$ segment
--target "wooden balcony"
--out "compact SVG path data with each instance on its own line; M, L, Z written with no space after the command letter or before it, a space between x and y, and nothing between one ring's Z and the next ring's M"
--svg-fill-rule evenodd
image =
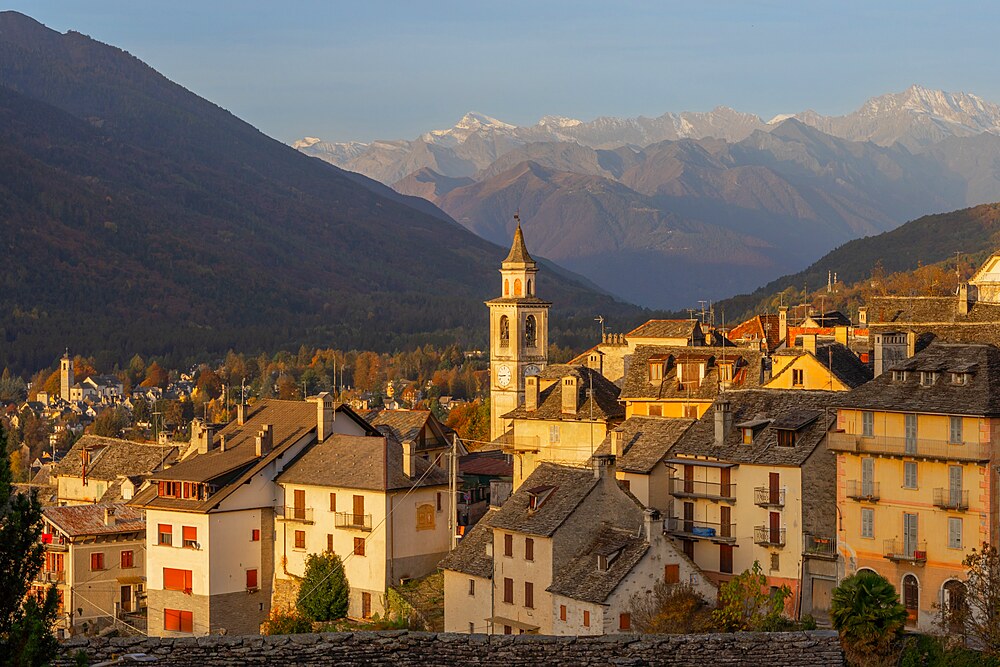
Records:
M341 529L357 530L367 532L372 531L372 514L356 514L349 512L335 512L335 527Z
M780 508L785 506L785 489L773 489L769 487L756 487L754 490L754 502L757 506L769 508Z
M754 543L760 546L775 547L783 547L785 544L785 528L772 528L767 525L763 525L754 527Z
M944 488L935 488L933 491L933 504L938 507L943 509L961 511L967 510L969 506L969 491L967 490Z
M681 478L673 477L670 480L670 492L674 497L683 498L696 498L735 503L736 483L723 484L716 482L685 480Z
M718 543L732 543L736 541L734 523L717 523L694 520L687 520L676 517L669 517L666 522L666 533L685 539L700 540L707 540Z
M849 480L846 484L846 496L850 499L861 501L877 502L880 498L880 488L878 482L871 482L867 483L857 480Z
M902 437L876 436L869 437L841 432L828 433L828 446L831 451L850 453L940 460L945 461L960 461L981 462L990 460L991 448L988 443L971 442L959 444L950 443L944 440L934 440L923 438L909 439Z
M907 562L919 565L925 564L927 559L926 546L926 541L921 541L907 544L904 540L890 539L884 540L884 558L896 562Z

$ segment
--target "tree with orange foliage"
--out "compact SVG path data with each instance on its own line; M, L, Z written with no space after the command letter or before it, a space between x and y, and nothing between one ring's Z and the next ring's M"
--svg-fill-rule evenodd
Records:
M448 415L446 425L454 429L462 439L475 440L486 442L490 440L490 405L488 401L482 399L478 399L472 402L454 407Z
M140 385L142 387L159 387L165 389L169 380L167 371L161 367L158 363L154 361L147 368L146 377Z

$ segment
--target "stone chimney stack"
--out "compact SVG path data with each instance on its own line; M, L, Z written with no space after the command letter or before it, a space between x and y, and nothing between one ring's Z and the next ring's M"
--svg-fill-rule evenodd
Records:
M643 518L645 535L647 542L652 543L657 539L663 535L663 526L660 513L657 509L652 508L645 509Z
M782 305L779 309L779 339L783 342L787 340L788 330L788 322L787 317L788 311L788 307Z
M212 429L207 422L201 419L194 419L191 423L191 441L196 445L198 454L206 454L212 449L213 443L213 433Z
M906 333L906 358L912 358L915 354L916 336L915 332L911 331Z
M402 462L403 474L412 479L417 476L415 460L416 460L416 445L413 441L402 442Z
M598 455L594 456L592 466L595 479L609 478L614 482L616 466L615 463L616 459L614 455Z
M836 326L835 329L835 341L840 344L846 346L848 345L849 333L849 328L845 326Z
M537 375L535 376L529 376L525 377L525 407L526 411L531 412L535 411L538 406L540 390L539 385L539 379Z
M255 451L257 457L263 457L270 453L273 447L273 426L269 424L265 424L257 434L255 438Z
M622 456L623 442L623 433L621 427L610 430L610 436L611 452L616 458Z
M868 308L863 306L858 308L858 321L859 327L864 328L868 326Z
M116 524L116 515L115 517L116 508L112 507L104 507L104 522L105 526L110 527L114 527Z
M576 414L579 408L579 378L569 374L561 379L562 385L561 393L562 397L562 413L567 414Z
M317 395L308 399L316 402L317 414L317 437L318 441L322 442L332 434L335 415L332 396L327 392L322 392Z
M714 414L715 434L715 442L716 446L722 446L731 430L733 423L733 416L731 410L731 406L728 400L721 398L716 401Z
M244 425L246 421L247 411L247 406L242 402L237 405L237 421L238 425Z
M817 353L817 334L802 334L799 338L801 342L802 349L814 355Z
M958 313L961 315L968 315L970 307L969 286L967 282L964 282L959 284L958 305Z
M599 350L595 350L588 355L588 367L603 375L603 358L604 354Z

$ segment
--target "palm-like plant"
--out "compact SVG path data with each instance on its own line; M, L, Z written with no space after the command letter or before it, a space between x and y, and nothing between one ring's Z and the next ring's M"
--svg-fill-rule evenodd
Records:
M834 627L840 634L846 651L857 656L888 657L906 621L907 613L893 585L886 579L875 572L864 570L844 579L833 592L831 602L831 619Z

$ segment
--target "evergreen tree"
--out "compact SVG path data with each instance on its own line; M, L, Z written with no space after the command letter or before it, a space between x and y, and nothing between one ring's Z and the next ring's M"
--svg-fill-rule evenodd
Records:
M41 600L28 595L32 581L42 566L44 559L44 548L39 540L42 527L42 508L34 490L28 494L17 493L13 485L10 466L7 456L0 456L0 592L0 651L4 664L23 666L48 664L57 654L58 644L50 629L57 615L58 598L54 587L49 587ZM6 437L0 425L0 445L5 445Z
M349 588L341 559L338 555L326 552L321 554L310 554L306 561L305 575L301 583L296 605L300 613L309 620L323 622L335 620L346 616L348 608Z
M843 580L833 592L831 600L831 619L834 627L840 634L842 643L851 662L868 665L895 664L896 642L903 629L907 614L893 585L881 575L869 570L863 570Z

